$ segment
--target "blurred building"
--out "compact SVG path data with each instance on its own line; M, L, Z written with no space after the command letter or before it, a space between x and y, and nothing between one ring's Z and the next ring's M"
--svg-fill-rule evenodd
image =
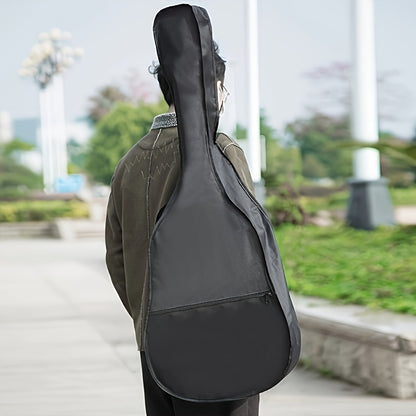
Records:
M5 111L1 111L0 114L0 144L6 143L11 140L13 136L13 132L11 118L10 113L9 113Z
M66 133L67 141L72 139L81 144L86 144L89 139L93 133L93 129L90 123L86 117L80 117L70 122L66 122Z
M13 137L23 141L32 145L39 148L38 141L37 137L40 126L40 122L39 118L35 118L24 118L14 119L12 124L13 128Z
M41 141L40 136L40 118L20 118L18 119L14 119L12 123L12 137L18 138L27 143L31 144L40 150L40 145ZM93 131L86 117L78 118L71 122L66 122L66 134L67 140L72 139L83 144L87 142ZM0 130L1 128L1 119L0 121Z
M12 120L9 113L4 111L0 113L0 144L12 140L12 138L16 138L34 146L34 150L21 152L14 157L21 164L38 173L42 172L41 142L40 131L40 119L36 117L20 118ZM67 141L71 139L84 145L92 134L92 129L86 117L79 118L71 122L66 123L66 133Z

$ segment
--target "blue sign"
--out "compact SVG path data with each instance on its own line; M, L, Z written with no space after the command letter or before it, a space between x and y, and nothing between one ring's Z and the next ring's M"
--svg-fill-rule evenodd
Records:
M78 174L70 174L69 176L57 178L54 185L55 192L62 193L74 193L79 192L83 184L83 180L82 175Z

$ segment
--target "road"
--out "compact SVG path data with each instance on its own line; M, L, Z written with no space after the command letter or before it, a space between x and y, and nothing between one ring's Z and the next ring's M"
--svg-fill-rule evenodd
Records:
M83 240L69 241L41 239L0 241L0 324L1 328L0 349L0 414L7 416L116 416L145 415L138 354L133 335L133 324L118 299L109 279L104 263L104 246L102 240ZM261 396L261 416L416 416L416 400L398 400L367 394L361 388L308 371L303 368L298 368L280 384Z

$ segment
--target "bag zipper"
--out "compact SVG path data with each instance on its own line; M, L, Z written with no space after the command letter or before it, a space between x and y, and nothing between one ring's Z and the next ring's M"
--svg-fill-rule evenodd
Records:
M173 312L182 311L204 307L208 307L230 302L236 302L253 298L264 298L264 303L268 306L271 302L273 297L273 293L269 290L265 291L259 292L239 296L210 301L187 305L183 306L179 306L161 310L151 311L150 314L155 315L164 314Z

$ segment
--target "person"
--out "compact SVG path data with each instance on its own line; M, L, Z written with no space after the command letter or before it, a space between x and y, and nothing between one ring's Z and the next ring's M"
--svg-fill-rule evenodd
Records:
M107 210L105 235L106 247L106 263L113 284L125 308L133 320L138 348L140 350L146 413L150 416L257 416L259 407L259 395L240 400L211 403L196 403L173 397L160 388L153 379L149 371L143 346L144 321L148 303L149 292L147 256L150 238L155 224L173 192L179 175L180 163L180 153L177 124L172 91L161 66L157 65L150 71L157 77L162 93L169 107L169 112L155 117L149 132L135 144L121 160L115 170L112 180ZM232 165L247 189L254 195L254 187L243 151L236 141L224 134L217 134L216 144ZM225 62L218 53L218 45L214 45L216 81L219 111L222 112L228 92L224 86Z

